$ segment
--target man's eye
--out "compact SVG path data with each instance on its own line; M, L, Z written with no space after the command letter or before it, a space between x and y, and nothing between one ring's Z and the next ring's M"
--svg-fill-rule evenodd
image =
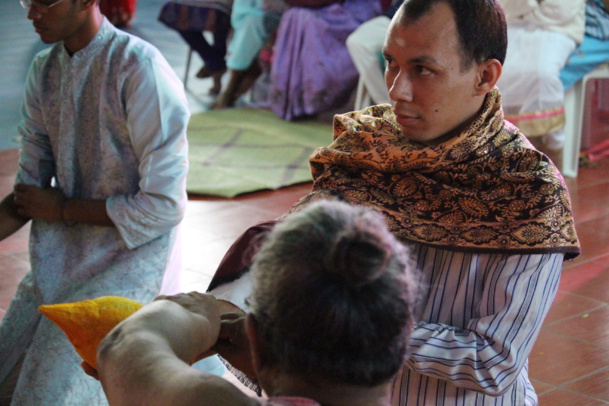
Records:
M416 65L416 70L419 75L427 76L432 74L432 71L427 68L423 66L418 65L417 67Z

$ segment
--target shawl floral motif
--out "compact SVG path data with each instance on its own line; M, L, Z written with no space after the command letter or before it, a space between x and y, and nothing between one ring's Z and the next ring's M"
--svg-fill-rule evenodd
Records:
M347 201L377 209L385 215L389 227L400 239L452 250L497 253L564 253L567 260L581 253L571 210L568 191L560 173L546 156L534 149L516 127L504 120L499 91L495 88L487 97L479 116L459 135L434 147L428 147L410 141L403 136L389 105L379 105L334 117L334 141L330 146L317 149L309 159L314 181L313 192L295 205L293 211L316 199L336 195Z

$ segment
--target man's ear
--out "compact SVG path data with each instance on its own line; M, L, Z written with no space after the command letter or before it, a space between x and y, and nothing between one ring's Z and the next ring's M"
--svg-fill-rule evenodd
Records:
M99 0L82 0L82 5L83 9L89 9L94 6L95 6L98 1Z
M476 87L475 91L476 95L485 95L493 89L500 77L502 72L502 65L498 60L494 59L490 59L478 65L478 73Z

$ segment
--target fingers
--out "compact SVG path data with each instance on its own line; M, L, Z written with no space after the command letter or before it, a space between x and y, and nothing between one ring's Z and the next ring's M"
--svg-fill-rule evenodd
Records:
M246 314L239 307L227 301L220 299L216 299L212 294L206 294L195 291L168 296L164 295L157 296L154 300L167 300L175 302L190 311L195 312L202 307L217 307L222 318L226 318L235 319Z
M223 313L221 316L221 320L235 320L244 316L244 313L242 312L238 313L236 312L232 312L228 313Z
M221 314L218 303L214 296L209 294L204 294L195 291L187 293L181 293L169 296L159 296L154 300L165 300L173 302L181 306L190 312L214 319L219 319Z
M227 340L232 343L238 343L247 340L245 325L245 317L240 315L236 315L239 316L234 318L235 314L227 314L225 319L221 320L220 328L219 339Z

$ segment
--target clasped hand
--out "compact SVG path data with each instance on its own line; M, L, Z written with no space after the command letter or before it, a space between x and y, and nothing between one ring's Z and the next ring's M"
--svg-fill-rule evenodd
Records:
M173 296L160 296L155 300L169 300L179 304L187 310L191 312L205 316L211 311L210 307L215 305L220 307L221 322L220 327L220 331L217 342L213 346L198 357L200 359L218 353L233 366L240 370L253 379L255 378L246 326L246 317L245 313L235 306L223 301L218 301L211 295L194 292L178 294Z
M35 218L47 221L62 221L62 204L64 200L64 196L60 190L52 187L42 188L36 186L21 184L14 186L14 202L18 215L27 218Z

